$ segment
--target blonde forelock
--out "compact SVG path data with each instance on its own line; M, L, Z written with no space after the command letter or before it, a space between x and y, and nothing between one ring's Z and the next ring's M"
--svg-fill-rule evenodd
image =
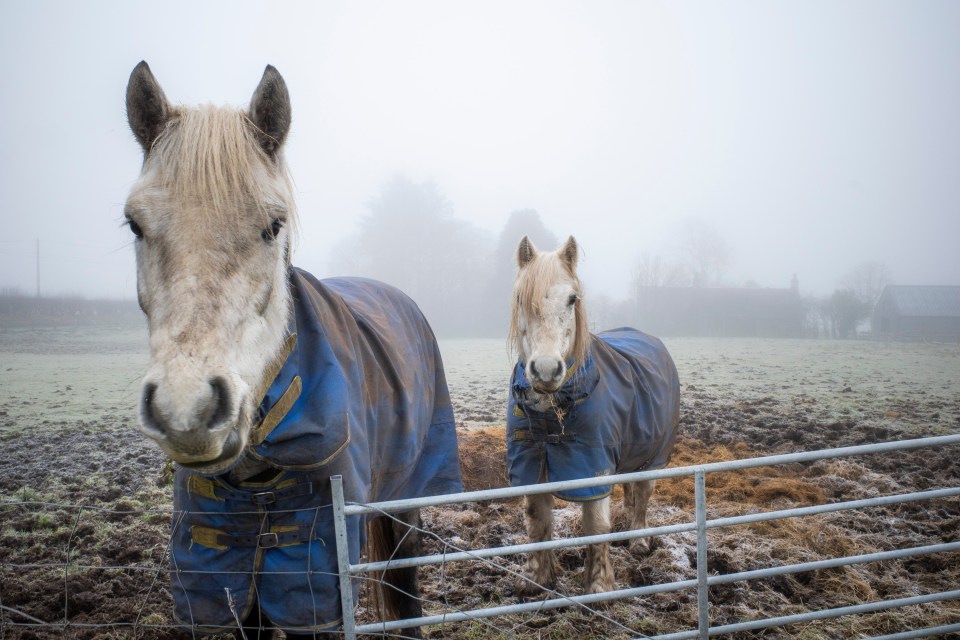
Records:
M150 151L149 158L157 168L161 187L179 201L202 205L196 208L205 212L211 222L222 223L241 208L255 204L267 225L278 210L286 212L291 231L297 229L297 218L292 183L281 153L272 159L258 145L254 126L242 110L205 105L200 107L175 109L165 131L159 136ZM272 174L277 180L265 179Z

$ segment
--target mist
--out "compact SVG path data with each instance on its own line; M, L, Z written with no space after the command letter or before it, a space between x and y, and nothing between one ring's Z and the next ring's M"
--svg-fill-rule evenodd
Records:
M828 299L865 264L882 264L887 281L905 284L960 284L960 118L960 6L953 2L637 3L510 2L448 3L438 1L394 4L212 2L163 4L36 2L0 6L0 113L4 236L0 237L0 290L36 294L43 294L132 300L136 294L132 236L121 224L123 201L140 168L140 151L125 123L124 94L128 73L142 59L148 62L172 102L246 105L267 62L279 68L290 88L295 119L286 150L298 193L302 231L293 262L319 276L369 274L406 290L445 333L483 336L505 326L514 248L526 233L544 250L574 234L583 249L581 273L597 324L629 320L640 286L658 285L799 290L799 296Z

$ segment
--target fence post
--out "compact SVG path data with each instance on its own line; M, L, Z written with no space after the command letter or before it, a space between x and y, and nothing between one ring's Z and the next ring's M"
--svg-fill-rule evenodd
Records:
M694 474L695 486L695 508L697 539L697 604L699 640L706 640L709 635L709 607L707 554L705 476L704 469L697 467Z
M349 545L344 510L345 503L341 475L335 475L330 477L333 502L333 508L340 588L340 592L342 608L342 618L343 636L345 640L355 640L355 612L350 567Z

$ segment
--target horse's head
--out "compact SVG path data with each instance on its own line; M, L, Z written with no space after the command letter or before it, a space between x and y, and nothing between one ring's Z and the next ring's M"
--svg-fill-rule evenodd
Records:
M270 368L281 350L290 306L287 273L295 209L292 186L280 151L291 122L289 95L280 73L268 65L247 111L209 106L190 108L170 105L146 63L142 62L132 71L127 89L126 104L129 124L144 152L142 171L126 202L125 217L135 240L138 300L148 320L151 363L143 382L140 409L140 426L173 460L203 470L223 468L239 456L246 444L264 383L264 370Z
M582 362L588 343L588 332L585 313L581 297L582 289L576 270L579 249L575 240L571 235L561 249L553 252L539 252L526 236L521 240L517 254L518 271L514 283L509 341L525 366L525 374L536 392L547 394L557 391L566 377L568 364L571 359Z

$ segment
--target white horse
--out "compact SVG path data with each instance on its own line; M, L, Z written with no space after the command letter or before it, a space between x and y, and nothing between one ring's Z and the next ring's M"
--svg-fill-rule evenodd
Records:
M130 75L126 102L129 124L144 153L141 173L128 198L124 214L135 240L138 298L149 325L150 365L143 382L140 410L141 428L176 462L171 557L172 592L177 620L197 631L223 631L245 618L248 638L269 627L312 634L336 629L341 614L328 477L342 474L348 501L370 502L461 490L453 414L434 335L416 305L396 289L370 280L345 278L318 281L290 264L291 243L296 225L295 200L282 151L292 119L287 85L275 68L268 65L247 109L171 106L147 65L142 61ZM371 521L369 556L382 559L415 554L419 539L415 530L384 517ZM414 568L386 571L383 597L388 613L402 619L421 615ZM367 535L361 519L350 518L347 525L354 562ZM413 511L400 517L412 525L419 517Z
M508 467L512 486L591 477L658 468L667 464L675 441L679 412L679 379L673 362L660 340L633 329L622 328L593 335L588 332L581 284L576 272L579 249L573 236L556 252L541 252L524 236L517 251L518 270L513 290L510 342L520 359L513 373L507 416ZM559 492L556 497L582 503L582 528L584 536L610 532L610 486ZM586 593L611 591L615 583L607 543L588 547L583 578ZM545 541L552 537L554 495L542 494L526 497L526 521L530 541ZM630 529L646 528L647 504L654 490L655 480L623 485ZM558 568L552 550L530 553L527 566L533 582L551 588L555 585ZM516 586L521 593L534 595L538 587L523 579ZM632 540L632 549L649 552L650 540L643 538Z

